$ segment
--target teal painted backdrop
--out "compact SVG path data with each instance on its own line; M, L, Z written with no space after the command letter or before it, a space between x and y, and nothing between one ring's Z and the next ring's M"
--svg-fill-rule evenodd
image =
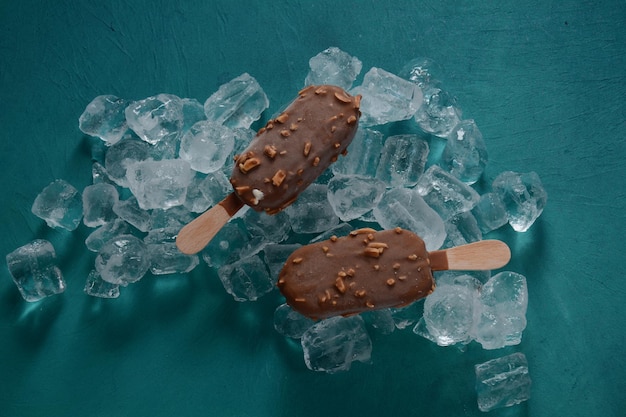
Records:
M65 294L32 306L22 301L5 268L0 271L0 416L196 416L412 415L417 416L478 416L472 365L519 349L527 355L533 382L532 400L520 406L490 413L505 416L623 416L626 412L626 324L624 248L626 192L626 3L622 1L328 1L55 1L0 1L0 164L1 168L0 251L2 256L37 236L50 239L57 248L69 287ZM373 364L356 364L349 373L327 375L306 371L300 351L273 331L271 316L279 297L269 296L256 303L235 303L216 278L201 267L187 277L146 278L113 302L99 302L81 294L84 280L93 260L82 248L86 227L72 234L50 230L29 212L34 196L54 178L65 178L81 189L90 182L90 145L78 128L77 119L90 99L104 93L137 100L163 91L204 101L220 84L246 71L258 79L277 109L302 85L309 58L329 46L336 46L362 59L365 70L374 65L396 73L411 57L428 56L442 64L445 85L456 94L467 118L474 118L484 134L490 154L486 180L507 169L539 172L550 197L541 220L526 234L502 233L514 251L510 269L527 275L530 294L528 325L522 344L511 350L484 351L474 343L466 351L439 348L409 332L374 336Z

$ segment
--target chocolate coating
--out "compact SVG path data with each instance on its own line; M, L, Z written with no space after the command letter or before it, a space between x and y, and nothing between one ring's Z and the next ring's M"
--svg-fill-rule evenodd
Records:
M277 213L295 201L298 195L320 175L341 154L345 153L358 127L360 96L353 97L337 86L324 85L320 86L310 86L300 91L298 97L277 117L261 128L247 149L237 156L230 181L238 197L246 204L258 211L265 211L270 214Z
M377 231L370 229L362 229L352 232L349 236L327 240L299 248L289 257L280 273L277 285L291 307L303 315L315 319L321 319L338 315L348 316L370 310L405 306L430 294L435 286L425 245L422 239L410 231L398 228L393 230Z

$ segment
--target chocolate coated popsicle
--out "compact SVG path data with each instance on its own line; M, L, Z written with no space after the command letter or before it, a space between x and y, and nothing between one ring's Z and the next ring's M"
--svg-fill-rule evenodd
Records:
M393 230L377 231L370 229L359 229L342 238L333 237L329 240L305 246L297 250L289 257L280 273L277 285L291 307L300 313L314 319L321 319L338 315L348 316L370 310L405 306L430 294L435 288L432 271L449 270L486 270L499 268L507 264L511 255L510 250L506 244L498 240L484 240L446 249L428 252L422 239L410 231L397 228Z
M330 85L308 86L300 91L297 98L279 115L259 130L255 138L243 152L235 158L235 164L230 180L234 190L222 201L195 219L180 230L175 243L180 251L187 254L197 253L205 247L226 222L246 204L259 211L275 214L293 203L301 192L313 182L332 163L345 153L356 132L360 115L360 95L352 96L339 87Z
M230 181L238 197L254 209L272 214L280 211L292 203L302 191L316 179L340 154L345 153L358 128L360 96L353 97L339 87L330 85L308 86L300 91L297 98L277 117L260 129L256 137L246 150L237 156Z
M334 237L329 240L305 246L297 250L289 257L280 273L277 285L291 307L303 315L315 319L321 319L338 315L348 316L365 311L393 307L402 307L428 295L433 291L435 285L431 270L428 252L422 239L410 231L397 228L393 230L377 231L370 229L362 229L354 231L348 236L339 238Z

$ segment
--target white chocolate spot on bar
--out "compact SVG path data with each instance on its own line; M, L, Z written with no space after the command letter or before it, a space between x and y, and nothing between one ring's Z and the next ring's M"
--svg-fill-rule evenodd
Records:
M261 190L254 188L256 189L252 189L252 193L256 201L255 204L256 204L263 199L265 195L264 194Z

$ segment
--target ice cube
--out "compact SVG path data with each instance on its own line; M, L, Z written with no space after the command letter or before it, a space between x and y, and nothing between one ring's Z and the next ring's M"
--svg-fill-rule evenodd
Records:
M101 95L94 98L86 107L79 119L79 128L83 133L100 138L108 145L112 145L118 142L122 138L128 127L125 116L125 110L128 105L127 101L113 95Z
M259 119L262 113L269 105L269 100L256 79L247 73L245 73L220 86L218 90L207 99L204 104L204 110L208 120L232 128L249 128L253 122Z
M428 57L419 57L413 59L407 63L399 73L400 76L416 84L422 89L439 84L439 82L436 77L437 73L441 73L441 69L438 64Z
M471 340L471 333L473 320L474 300L477 292L464 285L443 285L437 287L433 293L426 298L424 305L424 321L429 334L430 334L439 346L447 346L459 343L469 343Z
M391 314L395 324L396 328L402 330L417 323L423 315L423 303L424 299L416 301L407 306L399 308L391 308Z
M183 120L183 131L187 131L196 123L206 119L206 115L204 113L204 108L203 104L196 99L188 98L181 99Z
M144 239L147 252L150 258L150 270L153 275L161 275L181 273L187 273L194 269L199 263L199 257L196 255L187 255L179 251L175 243L176 236L179 231L179 227L168 227L170 228L152 229Z
M270 276L276 280L285 262L293 252L303 245L295 243L297 244L269 244L263 248L265 262L270 271Z
M130 190L137 199L140 208L145 209L165 209L184 204L186 196L187 187L191 184L194 174L190 167L188 162L178 159L173 160L165 160L157 161L149 160L131 163L128 167L127 176Z
M389 334L393 332L396 328L394 319L390 308L378 310L362 312L362 316L366 323L371 326L375 329L382 334Z
M545 206L547 199L547 194L538 175L534 172L520 173L510 171L506 171L497 176L494 180L492 185L494 193L498 195L506 207L508 221L514 230L521 232L527 231L541 214Z
M361 175L373 177L376 173L383 145L384 135L380 132L375 130L359 127L351 143L347 149L348 151L347 155L339 160L331 166L332 172L336 175Z
M208 266L216 269L234 262L240 259L247 258L260 252L268 242L263 237L257 236L252 236L247 229L242 219L238 218L230 221L221 229L202 252L202 257Z
M305 80L305 86L326 84L335 85L347 90L351 87L354 81L362 69L362 62L357 58L352 56L336 47L330 47L310 59L309 64L310 70Z
M484 193L480 198L476 206L472 209L472 213L476 219L479 227L482 233L485 234L502 226L507 223L508 219L506 209L503 202L497 194L493 193Z
M31 302L37 301L45 297L64 292L66 285L62 274L57 265L56 254L53 246L48 240L38 239L18 248L6 256L6 260L9 271L24 300Z
M60 179L54 181L47 186L38 194L33 203L31 210L36 216L44 220L48 226L55 228L61 228L72 231L76 229L80 223L83 213L82 199L80 193L70 184L64 180Z
M465 183L472 184L476 182L482 174L488 161L487 149L482 134L473 120L463 120L457 124L447 137L447 142L442 155L442 165L445 169Z
M95 269L101 275L102 279L110 283L123 286L133 283L141 279L149 269L150 263L150 258L146 250L146 246L143 241L136 237L131 235L120 235L110 240L101 247L95 261Z
M289 217L291 222L292 230L297 233L320 233L333 227L339 223L339 219L330 204L327 197L328 187L322 184L312 184L300 194L297 200L290 206L285 209L285 211Z
M180 158L189 162L192 169L206 174L221 169L234 146L234 142L235 132L231 129L218 123L206 121L200 121L192 126L188 132L183 135L180 146Z
M527 359L523 353L518 352L506 356L488 361L484 363L475 365L476 383L476 388L478 399L478 406L481 411L486 412L494 409L516 405L530 399L531 380L529 375Z
M166 228L171 227L176 227L180 228L193 220L196 216L183 206L177 206L166 209L155 209L151 210L150 225L152 229Z
M163 243L159 244L151 244L147 245L147 250L151 259L150 270L153 275L160 275L180 273L187 273L194 269L199 263L199 257L196 255L189 255L181 253L178 249L175 243Z
M474 327L472 331L474 339L482 345L484 349L496 349L521 343L522 333L526 326L526 314L528 299L528 294L525 276L517 273L505 271L495 275L486 282L482 288L474 314Z
M96 270L92 270L88 275L84 289L85 293L91 296L101 298L118 298L120 294L119 285L113 284L103 280L100 275Z
M430 207L426 203L423 198L419 195L415 189L399 188L393 188L385 192L378 204L374 209L373 213L378 223L385 229L392 229L396 227L400 227L412 231L418 235L424 240L427 250L431 251L440 248L446 237L445 226L441 217Z
M119 199L119 195L116 187L110 184L103 183L99 183L85 187L82 194L83 210L83 222L88 227L97 227L111 221L117 217L112 208Z
M126 178L126 171L128 165L138 161L142 161L148 159L150 152L150 144L131 138L126 138L113 145L108 149L105 158L105 167L109 177L119 185L123 187L128 187L128 182Z
M287 238L291 229L290 221L288 216L284 211L272 215L268 215L265 213L248 210L242 217L251 236L257 236L265 238L269 242L279 243Z
M288 304L283 304L276 308L274 315L274 327L277 332L287 337L296 339L300 339L306 330L312 326L315 322L311 319L296 312Z
M362 115L359 123L363 126L370 126L410 119L421 105L423 100L421 89L415 84L399 77L382 69L373 67L365 75L362 84L350 90L352 95L361 94L362 99L360 108Z
M386 139L376 174L376 178L386 182L389 186L402 186L411 187L416 184L421 174L423 174L429 151L429 147L427 142L412 134L404 134L391 136Z
M268 271L264 263L258 255L254 255L239 260L231 264L225 265L218 270L218 275L226 291L233 296L236 301L254 301L274 289L275 285L274 281L270 276Z
M419 194L423 196L424 200L431 207L445 220L447 220L458 214L466 212L472 209L477 203L480 198L479 194L471 187L436 165L433 165L421 176L415 188Z
M105 183L117 186L117 183L111 178L106 169L102 164L98 162L94 162L92 166L92 184Z
M386 188L386 184L382 181L374 178L356 175L346 176L334 176L328 183L328 200L336 215L343 221L348 221L356 219L373 209L380 199Z
M216 205L232 191L232 187L226 175L221 171L217 171L207 175L200 186L200 190L208 201L210 206Z
M319 321L305 331L301 338L301 344L303 349L305 364L311 370L332 373L349 370L353 361L368 362L371 357L372 344L363 320L359 315L345 318L338 316Z
M424 102L414 115L415 120L422 130L435 136L443 138L447 138L460 121L461 111L457 105L456 98L441 88L429 86L423 88Z
M449 219L445 222L445 228L447 236L445 241L443 247L448 248L482 240L482 234L474 217L470 212L466 212L457 215Z
M181 133L183 125L183 105L180 98L171 94L161 94L130 103L125 110L125 114L128 125L141 139L150 144L154 145L162 141L168 141L177 138Z
M142 232L147 232L151 226L151 213L140 208L137 200L134 196L130 196L127 200L119 200L114 204L113 209L114 213L122 219Z
M94 252L98 252L103 245L108 241L113 238L120 235L128 234L130 230L128 223L120 219L114 219L113 221L106 223L95 230L86 238L85 243L87 249Z

